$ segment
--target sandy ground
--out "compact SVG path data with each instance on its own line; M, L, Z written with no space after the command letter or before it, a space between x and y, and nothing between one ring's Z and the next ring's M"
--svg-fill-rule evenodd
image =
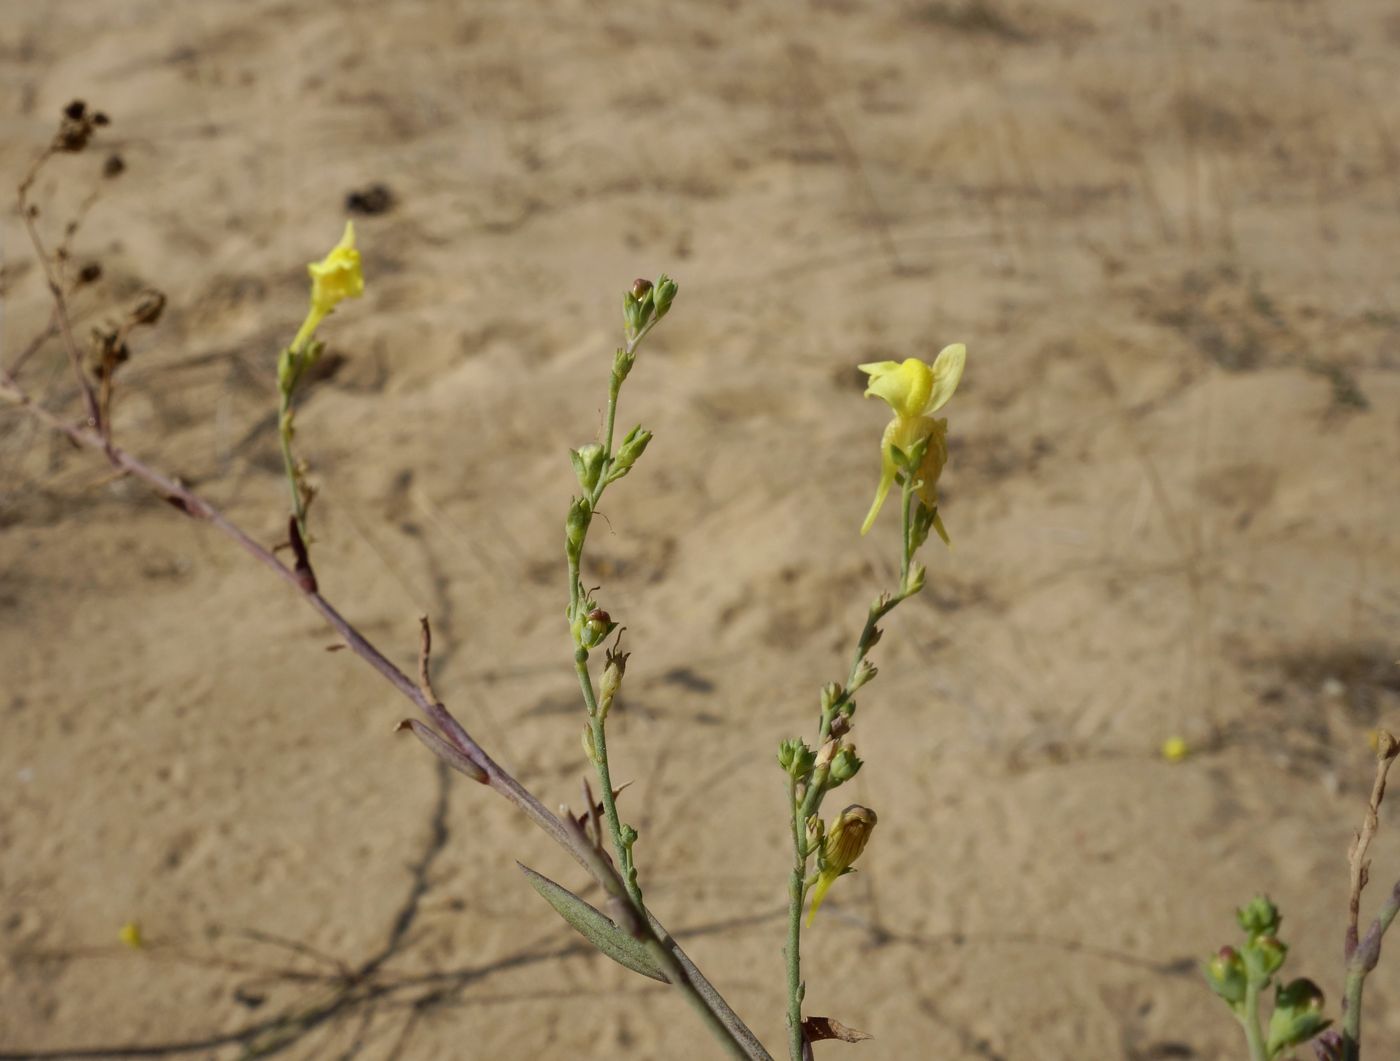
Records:
M147 284L170 295L168 316L138 342L118 400L118 438L200 489L269 544L286 516L273 427L274 355L301 317L304 267L339 235L346 192L383 181L396 204L358 223L370 290L325 329L340 365L303 403L300 444L324 493L314 509L322 587L370 636L410 667L422 611L438 624L440 691L478 737L550 803L579 802L581 713L568 656L561 526L573 478L564 452L597 434L623 287L665 269L681 280L681 300L628 382L621 417L657 431L639 471L609 494L591 569L634 652L611 744L650 900L762 1037L782 1047L785 839L777 741L810 728L820 683L840 676L868 600L895 577L894 513L857 537L875 480L884 407L861 400L855 363L969 344L969 372L953 404L944 511L956 550L929 549L931 590L890 622L857 727L866 769L850 787L882 820L858 877L839 885L808 938L808 1013L828 1013L877 1037L821 1056L1032 1059L1241 1057L1237 1031L1192 964L1233 935L1232 908L1262 888L1284 907L1290 971L1318 978L1337 1012L1348 841L1370 780L1365 733L1400 719L1394 631L1400 616L1400 295L1400 18L1385 0L1242 2L516 4L10 1L0 22L0 171L16 181L73 96L114 116L94 152L56 164L37 190L53 227L98 189L73 248L105 273L75 299L83 333ZM580 886L575 868L502 801L460 778L445 787L424 751L390 730L408 709L303 607L228 544L8 411L0 433L0 1054L62 1056L187 1044L177 1057L714 1057L684 1003L583 949L515 873L514 858ZM4 218L4 355L11 358L47 320L42 288L13 213ZM1400 1054L1400 962L1388 955L1367 990L1370 1057ZM36 395L76 411L60 348L50 343L25 371ZM1400 873L1400 830L1386 814L1376 852L1377 895ZM385 957L328 1018L331 977ZM1173 734L1195 750L1173 766L1156 749ZM138 953L116 941L133 918L152 944ZM114 181L96 175L113 150L127 166Z

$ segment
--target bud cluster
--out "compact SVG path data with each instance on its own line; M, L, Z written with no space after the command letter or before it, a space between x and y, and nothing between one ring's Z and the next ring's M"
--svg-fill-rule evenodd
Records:
M664 317L669 310L678 290L678 284L663 273L655 284L639 278L624 295L624 321L628 340L636 339L647 325Z
M1237 920L1246 937L1242 947L1224 946L1204 964L1203 971L1208 984L1231 1008L1238 1018L1247 1023L1251 1020L1249 999L1264 991L1284 964L1288 948L1278 937L1281 916L1276 906L1265 897L1259 896L1237 911ZM1271 1060L1322 1033L1332 1023L1323 1016L1324 997L1322 991L1311 980L1300 978L1276 986L1273 1010L1269 1020L1265 1054Z

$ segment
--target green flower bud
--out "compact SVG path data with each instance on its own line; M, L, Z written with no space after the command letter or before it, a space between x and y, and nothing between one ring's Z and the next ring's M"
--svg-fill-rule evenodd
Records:
M618 386L626 379L635 363L636 357L635 352L629 352L624 349L619 348L615 354L613 370L613 378Z
M831 682L822 687L821 694L821 706L824 713L829 710L844 694L844 689L839 683Z
M628 432L620 444L612 464L607 474L606 482L611 483L625 476L640 457L653 437L653 433L638 425Z
M1247 978L1243 960L1239 954L1233 947L1225 946L1205 964L1204 973L1209 986L1223 999L1232 1006L1242 1005L1245 998L1247 987Z
M575 635L576 643L584 649L591 649L604 641L619 624L611 620L607 612L599 608L595 608L582 615Z
M591 495L596 486L601 473L605 455L602 446L596 443L584 446L577 450L570 450L570 459L581 487L585 493Z
M629 653L610 650L606 653L604 670L600 679L598 710L600 719L605 719L622 682Z
M1266 986L1272 976L1282 965L1286 959L1287 947L1273 935L1263 935L1250 940L1245 945L1243 955L1245 966L1250 980L1260 986Z
M793 738L782 742L778 755L778 762L781 768L795 779L800 780L806 777L813 767L815 758L811 750L801 738Z
M780 745L777 760L780 768L786 772L790 769L798 750L804 743L798 738L784 740Z
M1275 1004L1269 1023L1267 1048L1270 1058L1286 1049L1300 1045L1322 1032L1331 1022L1323 1017L1324 995L1316 984L1306 979L1296 979L1286 985L1279 985L1276 991Z
M277 379L279 390L283 395L290 395L295 386L298 374L296 360L296 356L290 348L284 348L279 355L277 367Z
M635 286L624 294L624 318L627 334L635 338L650 318L654 309L653 294L650 285L639 295Z
M590 523L592 514L592 508L587 498L576 498L572 500L566 522L566 538L570 554L576 554L580 551Z
M862 659L856 670L855 676L850 687L850 693L854 693L877 676L878 668L867 659Z
M668 311L678 291L678 284L664 273L657 280L653 293L653 299L657 320L661 319Z
M833 787L842 783L855 776L863 764L861 759L856 755L854 747L849 745L844 745L837 752L831 762L828 776Z
M1240 926L1251 940L1262 935L1275 935L1282 920L1275 905L1265 896L1257 896L1247 905L1237 911L1237 919Z

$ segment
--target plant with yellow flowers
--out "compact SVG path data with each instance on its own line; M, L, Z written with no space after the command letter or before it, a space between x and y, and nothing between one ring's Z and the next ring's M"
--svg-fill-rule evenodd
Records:
M923 590L927 571L914 557L933 529L946 543L950 542L938 510L937 484L947 460L947 420L932 417L954 394L964 371L967 350L961 343L945 347L931 364L913 358L860 365L871 378L865 395L881 397L894 413L880 442L881 474L873 503L860 532L869 532L894 485L901 486L900 587L893 593L882 593L870 606L844 685L833 681L822 689L815 749L799 737L782 743L777 761L786 775L793 857L788 889L788 931L786 949L789 1051L792 1061L799 1061L815 1036L828 1028L827 1018L803 1018L802 1009L805 988L800 965L804 905L810 896L809 925L833 884L855 870L853 865L870 840L878 819L875 810L858 805L847 806L828 827L820 816L824 796L855 776L863 764L850 737L855 722L856 694L879 673L867 657L883 635L879 623L899 604Z
M307 508L314 494L305 479L305 467L295 460L291 447L294 434L293 398L306 373L321 357L325 345L315 338L317 329L342 301L361 297L365 289L359 251L355 248L353 223L347 221L342 238L323 259L307 266L312 281L308 311L292 342L278 357L277 380L280 399L278 425L284 468L292 498L295 523L295 537L305 544L309 539L306 518Z
M263 544L179 480L154 469L113 440L106 412L119 356L104 358L95 373L74 346L64 286L43 246L25 196L41 164L56 153L82 150L101 122L73 103L58 136L20 188L20 204L54 299L53 308L89 415L76 421L31 399L13 370L0 366L0 396L109 463L121 474L143 482L185 516L220 531L303 598L335 631L344 645L415 705L422 717L400 723L450 768L504 797L569 853L603 893L601 908L528 867L521 867L532 888L599 950L631 970L671 986L682 994L728 1055L762 1061L771 1055L673 938L646 902L636 852L639 833L619 809L608 742L607 718L625 680L628 654L600 587L586 587L580 575L591 526L607 489L632 473L653 435L639 424L617 437L619 398L647 337L670 314L679 287L669 276L635 281L623 295L622 337L612 356L605 419L599 437L569 452L579 488L563 518L561 543L568 590L564 624L581 699L582 747L598 790L585 783L585 803L578 812L551 809L490 756L440 700L431 683L431 627L421 618L418 674L406 675L322 594L312 566L307 511L313 496L304 465L294 457L295 401L324 350L320 331L342 302L363 296L366 284L352 224L326 256L309 264L310 296L306 316L276 360L278 432L291 503L285 543ZM879 444L880 473L875 499L860 533L869 532L894 486L900 486L899 587L878 597L870 607L845 681L822 688L815 745L796 739L782 743L778 758L786 778L793 858L788 890L787 982L789 1054L800 1061L820 1038L863 1038L830 1017L804 1017L800 949L804 910L808 925L872 841L878 820L875 809L850 804L827 823L822 801L862 768L852 738L858 694L878 673L869 658L887 614L923 588L927 572L914 558L932 531L949 540L938 510L937 485L948 456L946 420L933 417L954 396L967 356L961 344L947 347L929 364L915 358L860 366L871 377L867 393L886 402L894 414ZM133 949L148 946L134 921L119 936ZM134 310L133 323L152 324L158 311ZM290 562L277 554L283 544L292 549Z

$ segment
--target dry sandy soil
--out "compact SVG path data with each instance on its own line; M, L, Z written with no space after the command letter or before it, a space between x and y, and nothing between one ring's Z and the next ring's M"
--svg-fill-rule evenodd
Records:
M624 286L667 269L683 288L624 393L622 419L657 431L639 471L609 494L591 571L634 653L611 747L651 902L766 1041L782 1046L785 842L778 741L811 728L819 685L840 676L868 600L895 577L895 515L857 537L876 478L883 405L862 401L855 363L969 345L969 371L953 404L943 509L956 549L929 548L930 591L891 620L857 727L866 769L850 787L882 820L856 877L839 885L808 938L808 1007L877 1036L820 1056L1034 1059L1241 1057L1237 1030L1194 964L1233 935L1233 907L1263 889L1283 906L1292 972L1317 977L1337 1012L1348 843L1370 779L1366 732L1400 717L1395 631L1400 615L1400 276L1400 18L1387 0L712 3L10 2L0 23L0 170L15 182L74 96L112 114L96 148L53 165L36 189L51 240L96 189L72 252L104 273L74 298L83 335L150 284L169 294L166 319L136 340L116 404L119 440L194 485L269 544L286 524L273 418L275 353L301 319L305 265L340 234L347 193L383 181L395 204L358 222L369 292L326 326L337 368L303 402L299 442L319 484L317 567L329 598L408 668L421 612L437 621L439 690L476 735L552 805L580 799L582 717L567 648L562 522L573 480L564 449L596 437ZM409 709L290 593L226 543L10 410L0 414L0 1055L338 1058L711 1057L717 1053L680 1000L583 949L518 876L515 858L579 886L573 865L503 801L457 777L445 786L422 747L390 731ZM4 218L4 357L12 358L48 318L42 286L13 211ZM1367 991L1371 1058L1400 1055L1400 959L1387 955ZM47 343L24 372L36 396L77 412L61 348ZM1376 851L1377 896L1400 874L1400 826L1387 813ZM338 971L382 960L321 1020ZM151 944L134 952L116 938L134 918ZM1175 734L1194 749L1179 765L1157 752Z

